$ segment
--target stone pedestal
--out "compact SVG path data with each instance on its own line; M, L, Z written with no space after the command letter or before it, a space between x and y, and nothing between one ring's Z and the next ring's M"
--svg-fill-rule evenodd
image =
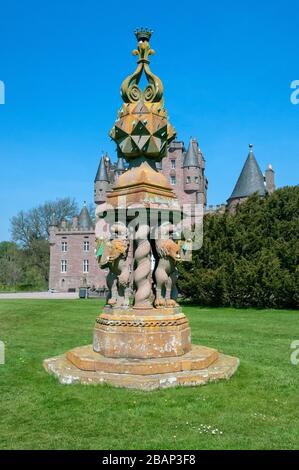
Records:
M202 346L193 345L190 351L182 356L146 359L109 358L94 351L91 345L74 349L65 354L44 361L44 367L50 373L55 375L61 384L72 384L76 383L89 384L101 384L106 383L114 386L149 391L156 389L180 386L196 386L223 379L229 379L237 369L239 364L238 358L220 354L217 350Z
M111 313L104 313L97 318L94 332L93 347L94 351L112 358L123 358L144 359L181 356L191 350L191 332L187 318L179 309L147 309L143 311L140 309L130 309L124 314L121 310L111 308Z
M80 383L87 384L107 383L116 386L149 391L154 389L178 386L194 386L221 379L227 379L237 370L239 363L238 358L221 354L215 349L203 346L191 344L191 332L187 318L182 312L180 308L150 309L144 310L129 308L125 311L117 308L105 307L103 313L97 318L94 330L93 345L79 347L69 351L65 354L44 361L44 367L48 372L54 374L62 384Z

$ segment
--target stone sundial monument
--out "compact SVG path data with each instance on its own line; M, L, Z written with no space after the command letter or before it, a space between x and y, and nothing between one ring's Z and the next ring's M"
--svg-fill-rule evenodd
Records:
M177 303L176 276L175 264L182 256L182 245L178 233L184 214L165 176L156 169L156 163L161 161L166 154L168 145L175 137L175 131L169 121L163 98L163 85L160 79L150 71L149 58L154 52L149 43L152 31L145 29L134 31L138 42L133 54L138 57L136 71L125 79L121 87L122 105L110 135L117 145L118 156L124 158L129 165L128 170L119 177L107 197L107 202L97 207L97 257L101 268L108 268L107 283L109 291L106 305L96 321L93 334L93 344L76 348L60 356L44 360L44 367L64 384L81 383L107 383L117 386L146 390L179 385L187 386L204 384L208 381L229 378L237 369L239 362L237 358L224 355L212 348L191 344L191 332L188 320ZM143 73L147 82L143 92L139 84ZM129 295L133 284L133 295Z

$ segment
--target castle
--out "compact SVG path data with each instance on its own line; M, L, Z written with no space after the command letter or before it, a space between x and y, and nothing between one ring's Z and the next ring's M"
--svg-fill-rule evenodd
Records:
M206 206L208 182L205 173L205 160L196 140L191 137L188 147L187 152L182 141L173 141L170 145L166 157L156 165L157 169L165 175L169 180L170 184L181 204L187 203L194 204L202 204ZM112 189L113 183L127 170L122 157L118 158L117 164L111 163L109 156L102 157L96 175L94 183L94 200L97 205L106 202L106 194Z
M205 159L199 147L196 139L190 138L187 150L182 141L173 141L168 148L167 156L157 166L157 170L163 173L168 179L180 204L198 204L203 205L206 214L211 214L227 210L234 212L237 205L243 202L253 193L257 193L262 197L275 191L274 172L270 164L264 176L255 158L252 145L249 146L249 153L233 191L226 204L222 204L215 206L207 206L207 199L208 181L205 175ZM85 203L79 215L73 218L72 222L63 221L58 225L54 223L50 228L50 261L49 288L60 291L76 291L79 287L86 286L104 289L106 284L106 270L99 269L95 254L96 247L95 240L95 227ZM107 194L119 177L127 170L123 159L119 157L116 164L111 161L107 153L100 161L94 182L94 200L96 205L105 203Z

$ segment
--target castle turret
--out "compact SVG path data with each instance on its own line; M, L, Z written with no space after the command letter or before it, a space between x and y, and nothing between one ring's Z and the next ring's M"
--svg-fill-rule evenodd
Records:
M57 222L55 213L52 213L52 214L49 226L49 242L50 246L55 243L55 235L58 227L58 223Z
M94 225L91 218L88 210L86 206L86 202L84 200L84 204L79 215L78 220L78 226L79 230L81 230L88 231L93 229L94 227Z
M106 167L108 174L109 175L111 164L110 158L107 152L106 153L104 159Z
M105 202L106 200L106 195L110 188L110 183L107 170L107 166L105 160L107 157L102 156L100 162L96 175L94 182L94 202L97 204L101 204Z
M229 209L233 209L237 204L244 201L251 195L255 193L262 197L266 195L266 190L264 182L264 177L256 160L253 151L253 146L251 143L249 146L249 153L239 177L230 198L227 200Z
M118 156L118 160L115 171L115 177L116 179L124 173L125 171L124 159L120 156L119 158Z
M188 149L184 159L183 165L184 183L184 190L187 192L194 192L199 191L200 187L200 178L201 174L199 162L199 154L197 141L191 137Z
M266 189L269 194L272 194L275 190L275 173L273 169L271 164L269 164L267 169L265 172L265 179Z

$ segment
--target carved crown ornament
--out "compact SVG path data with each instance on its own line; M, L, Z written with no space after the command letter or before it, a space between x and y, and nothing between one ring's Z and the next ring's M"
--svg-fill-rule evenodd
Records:
M133 55L138 57L136 70L123 81L121 88L121 95L124 103L118 113L118 116L114 125L110 132L111 138L116 142L117 146L118 155L123 157L129 162L137 158L142 157L156 161L160 161L166 154L168 145L175 137L176 133L168 119L167 112L164 107L163 90L163 85L161 80L151 72L149 65L149 57L154 54L154 50L150 46L149 41L151 37L152 31L147 29L142 28L135 31L135 35L138 41L137 48L132 51ZM142 91L139 85L143 72L148 83Z

